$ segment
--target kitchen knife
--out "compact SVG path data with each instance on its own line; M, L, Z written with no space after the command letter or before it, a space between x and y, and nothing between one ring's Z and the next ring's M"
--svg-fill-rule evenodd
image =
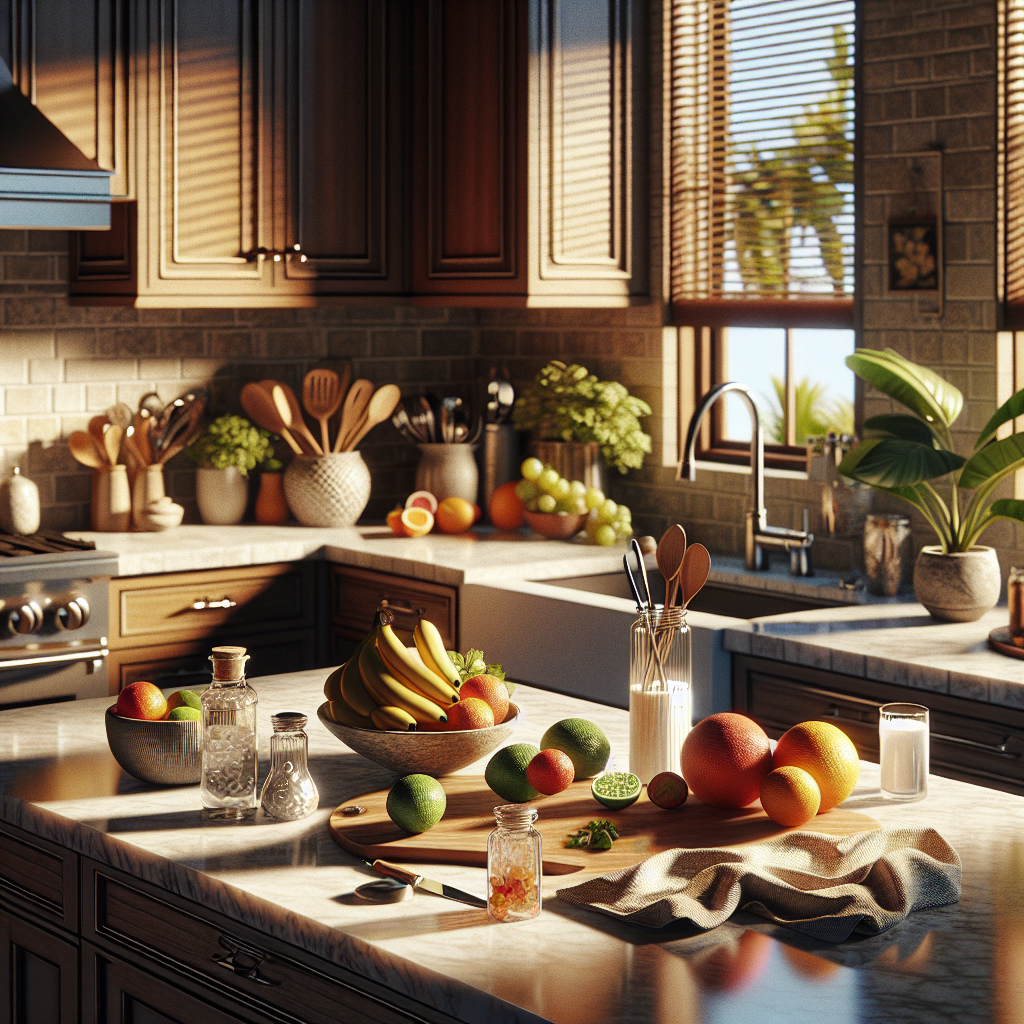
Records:
M434 894L479 908L486 908L487 904L485 900L454 887L425 877L395 864L378 859L373 862L363 861L377 874Z

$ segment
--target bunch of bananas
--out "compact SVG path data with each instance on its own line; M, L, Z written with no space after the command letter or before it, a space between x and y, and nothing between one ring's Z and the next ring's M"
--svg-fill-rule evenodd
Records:
M436 625L422 618L414 630L415 647L409 649L394 632L387 613L382 613L379 622L356 648L349 660L329 676L324 687L332 719L351 727L409 731L419 729L442 730L447 722L446 709L459 700L460 676L446 650Z

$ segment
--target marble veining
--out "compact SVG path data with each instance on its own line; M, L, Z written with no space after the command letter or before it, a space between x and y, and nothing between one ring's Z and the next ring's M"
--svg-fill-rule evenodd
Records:
M351 894L369 875L364 866L332 843L325 825L334 805L390 783L395 776L346 749L315 720L324 671L255 679L260 698L261 778L268 766L270 713L293 709L310 715L310 767L322 797L319 811L300 822L221 825L201 823L197 787L158 788L127 778L108 754L103 729L104 699L0 712L0 813L4 820L178 894L467 1022L549 1020L560 1024L783 1019L790 1021L1009 1021L1020 1008L1006 1005L1019 983L1019 961L1024 945L1024 798L932 776L926 800L894 805L879 795L877 765L862 763L861 780L847 805L889 826L933 826L955 847L963 863L963 899L955 906L921 911L885 935L831 946L749 917L735 917L709 934L672 926L653 933L550 898L560 885L579 881L579 875L545 878L545 910L535 923L491 925L483 912L425 894L391 906L366 904ZM619 710L523 686L516 693L525 715L514 739L537 743L545 728L558 718L581 714L600 723L613 743L613 759L624 768L628 757L628 715ZM484 892L484 869L432 863L424 872L470 891ZM482 774L482 762L464 771Z

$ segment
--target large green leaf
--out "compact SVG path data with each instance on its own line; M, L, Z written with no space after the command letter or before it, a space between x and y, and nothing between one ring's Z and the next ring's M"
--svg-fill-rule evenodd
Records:
M866 429L878 431L907 440L913 440L926 445L934 445L934 436L928 425L916 417L903 414L884 414L869 418L863 423Z
M954 453L915 441L889 437L862 442L845 457L838 470L841 474L871 485L888 488L909 486L945 475L963 465L964 459ZM869 448L856 459L851 458L864 448Z
M959 479L959 485L966 489L972 489L992 480L1006 475L1024 464L1024 435L1014 435L990 444L978 451L964 466Z
M846 364L859 376L901 403L928 423L939 423L948 428L958 416L963 404L963 396L958 390L933 372L910 362L891 350L882 351L858 349L846 358Z
M1011 519L1024 522L1024 501L1015 499L1000 499L993 502L990 508L990 515L994 518L1002 518Z
M978 448L994 434L999 427L1013 419L1024 414L1024 389L1012 396L994 413L981 432L974 447Z

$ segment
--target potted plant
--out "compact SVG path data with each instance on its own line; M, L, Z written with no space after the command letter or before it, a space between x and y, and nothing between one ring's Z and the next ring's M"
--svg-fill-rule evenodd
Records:
M923 547L913 568L916 598L937 618L953 621L974 621L997 602L1000 589L1000 572L994 549L978 545L979 538L992 523L1004 519L1024 522L1024 501L992 497L999 483L1024 466L1024 433L996 439L996 430L1024 413L1024 390L1017 392L994 413L977 437L974 454L966 459L953 451L951 428L962 410L963 396L959 390L930 369L915 364L891 350L857 349L845 362L860 377L903 405L910 412L872 416L863 426L872 433L845 456L839 467L840 474L900 498L916 508L936 533L939 544ZM932 482L945 478L949 493L941 493Z
M630 395L627 389L617 382L600 381L583 366L552 360L538 372L532 385L516 400L513 412L513 426L533 433L532 452L543 462L552 464L565 478L582 480L590 486L602 487L599 458L603 456L606 463L624 473L629 469L642 466L645 455L651 451L651 438L641 427L639 417L650 415L652 411L647 403Z
M248 497L248 472L274 455L269 432L256 427L243 417L227 413L212 421L186 451L197 466L196 498L203 523L219 525L235 525L244 517Z

